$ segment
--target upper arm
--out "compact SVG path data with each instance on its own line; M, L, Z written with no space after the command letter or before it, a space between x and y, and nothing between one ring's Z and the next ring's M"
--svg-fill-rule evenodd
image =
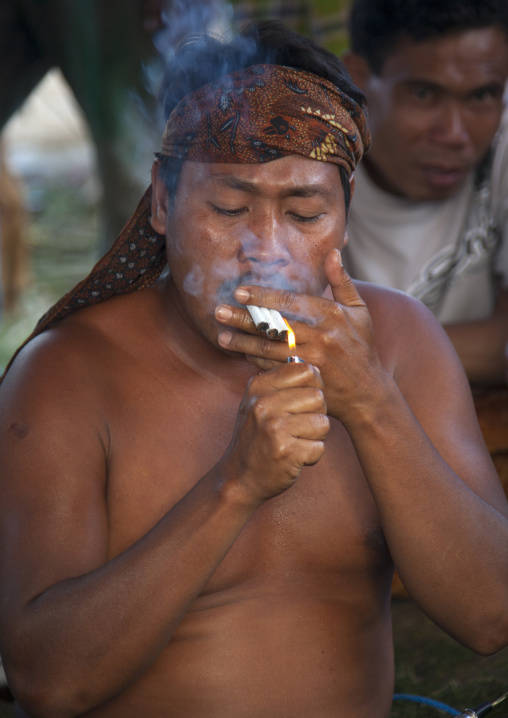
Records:
M496 223L501 235L501 244L495 260L494 270L501 278L501 284L508 289L508 113L505 111L499 134L499 139L495 154L492 172L492 204Z
M455 472L473 491L490 504L508 516L508 503L486 446L477 420L470 388L464 369L454 348L440 324L425 306L408 296L398 293L388 299L393 303L391 310L391 345L393 349L393 372L394 378L414 415L441 456Z
M2 623L8 623L24 605L55 583L87 572L106 562L108 540L106 498L107 430L86 364L72 349L47 334L33 341L21 352L0 387L0 543L0 589L3 600Z

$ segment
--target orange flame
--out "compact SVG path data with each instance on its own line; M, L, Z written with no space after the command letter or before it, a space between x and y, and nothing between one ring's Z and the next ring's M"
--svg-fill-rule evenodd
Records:
M296 342L295 339L295 335L289 324L285 318L283 316L283 320L286 325L288 330L288 334L287 338L289 350L292 351L295 349Z

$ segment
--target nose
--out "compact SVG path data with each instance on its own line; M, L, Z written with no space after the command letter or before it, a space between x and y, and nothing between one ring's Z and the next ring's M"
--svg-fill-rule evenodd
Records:
M433 140L442 144L453 146L463 146L468 144L470 138L465 117L465 112L458 102L450 101L444 103L438 108L433 126L432 125L431 136Z
M275 211L268 211L261 213L255 212L240 238L239 260L244 263L252 263L258 267L262 265L278 269L288 265L290 261L290 254L287 243L287 230L283 226Z

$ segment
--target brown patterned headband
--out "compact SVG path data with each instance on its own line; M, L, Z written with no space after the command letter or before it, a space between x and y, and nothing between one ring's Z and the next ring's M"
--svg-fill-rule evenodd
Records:
M311 73L273 65L257 65L231 74L201 88L184 98L171 113L162 140L162 154L192 161L227 163L262 163L295 154L343 166L349 177L371 141L365 115L359 105L329 82ZM149 187L138 206L108 253L95 265L90 274L45 313L23 346L55 322L80 308L99 303L115 295L124 294L149 286L157 280L166 264L165 238L151 228L151 187ZM9 362L3 376L19 351L20 347Z
M261 163L294 154L343 166L349 177L371 141L364 112L359 105L330 82L310 73L283 66L269 65L258 65L233 73L203 87L182 99L170 115L162 140L162 154L192 161L226 163Z

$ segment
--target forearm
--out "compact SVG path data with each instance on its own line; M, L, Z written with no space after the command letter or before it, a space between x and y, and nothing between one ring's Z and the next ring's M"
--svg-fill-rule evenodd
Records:
M459 355L468 377L471 382L486 384L504 384L506 380L506 371L505 348L508 341L508 314L492 316L488 319L480 321L446 325L444 328Z
M34 703L41 701L41 696L48 696L49 716L78 715L99 705L128 686L142 674L163 650L187 610L228 551L250 516L252 509L237 501L231 491L222 490L212 473L199 482L156 526L134 545L105 565L83 576L66 580L53 586L31 601L17 618L18 630L9 636L6 658L15 694L19 686Z
M380 513L382 526L395 564L409 592L429 615L455 637L481 652L489 652L497 641L508 640L508 622L505 614L508 597L508 523L505 517L476 495L450 468L436 450L416 420L397 388L392 386L373 412L348 429Z

